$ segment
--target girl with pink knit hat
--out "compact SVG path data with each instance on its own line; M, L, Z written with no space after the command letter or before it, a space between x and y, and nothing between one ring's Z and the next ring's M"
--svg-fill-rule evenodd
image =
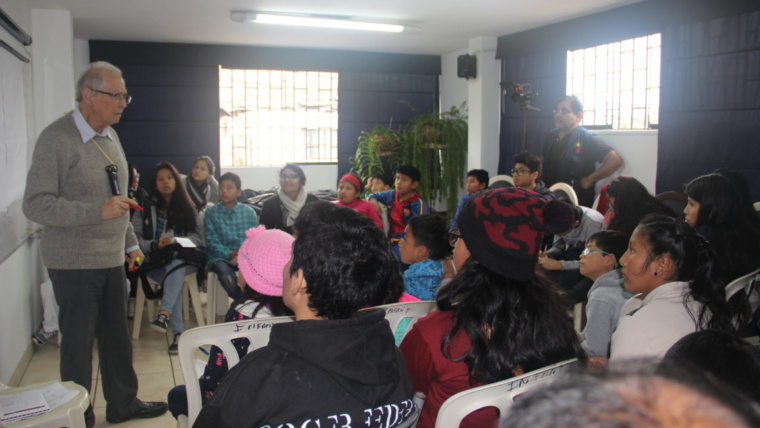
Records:
M249 319L289 315L293 315L292 311L284 305L282 297L283 269L291 257L294 237L278 229L266 229L263 225L246 231L247 238L239 249L237 260L240 273L239 283L243 291L243 296L232 304L225 318L225 322L232 322ZM228 368L226 360L221 349L212 346L207 364L203 374L199 380L203 404L211 397ZM185 385L179 385L171 390L168 395L169 409L175 418L182 414L188 415ZM250 342L246 339L236 339L232 341L241 360L246 353Z

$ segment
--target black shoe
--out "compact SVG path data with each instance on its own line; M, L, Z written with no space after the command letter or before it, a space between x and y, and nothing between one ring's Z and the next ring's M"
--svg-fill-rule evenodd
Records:
M108 422L113 424L120 423L137 418L154 418L163 415L168 410L168 406L166 402L143 402L141 401L138 407L131 413L125 416L118 418L114 418L107 416L105 417Z
M181 334L182 333L176 333L174 336L173 342L169 347L167 352L171 355L177 355L178 353L178 340Z
M156 319L151 323L150 328L155 331L161 333L166 333L168 325L169 319L167 315L163 313L159 313L156 317Z

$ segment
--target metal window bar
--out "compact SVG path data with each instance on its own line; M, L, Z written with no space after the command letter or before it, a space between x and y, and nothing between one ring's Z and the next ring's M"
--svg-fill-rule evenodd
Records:
M586 114L583 121L587 126L632 129L647 129L657 125L651 121L659 112L659 95L653 100L652 94L659 91L659 78L656 85L652 82L652 75L659 75L661 60L654 61L654 51L661 52L660 34L651 35L568 52L567 61L568 76L566 81L568 93L583 95L586 106ZM644 103L636 103L639 97Z
M281 165L287 162L312 163L332 163L337 161L337 130L338 122L337 95L338 73L324 72L270 70L246 70L224 69L220 67L220 107L229 114L220 113L220 134L222 158L222 166L270 166Z

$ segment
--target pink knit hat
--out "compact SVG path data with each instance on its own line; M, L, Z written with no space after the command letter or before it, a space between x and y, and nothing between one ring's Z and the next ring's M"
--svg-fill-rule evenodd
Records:
M238 255L238 266L248 286L259 293L270 296L282 296L283 278L283 270L291 257L294 238L283 231L274 229L268 230L262 225L255 228L251 228L246 233L247 238L240 248Z

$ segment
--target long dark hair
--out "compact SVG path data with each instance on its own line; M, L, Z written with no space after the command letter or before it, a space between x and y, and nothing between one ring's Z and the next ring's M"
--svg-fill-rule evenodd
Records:
M619 176L612 180L608 187L607 192L608 196L615 198L614 208L614 215L609 224L608 229L622 232L629 238L641 220L648 214L661 214L675 217L675 213L669 207L652 196L643 184L633 177Z
M248 305L255 304L257 305L252 313L251 318L255 318L259 311L264 307L268 308L272 316L291 316L295 314L284 304L282 296L271 296L265 295L256 291L250 287L246 286L242 295L233 302L230 307L230 311L236 310L239 305Z
M187 192L184 181L181 177L176 167L172 164L168 162L161 162L154 168L152 184L154 200L158 209L161 210L166 209L167 213L167 219L166 229L173 229L178 235L185 235L191 233L198 232L198 226L195 206ZM174 178L175 182L175 189L168 204L162 195L158 192L156 184L157 176L158 172L165 169L170 171Z
M653 261L660 256L667 255L674 264L673 276L669 280L689 282L689 291L684 297L684 305L688 309L687 301L689 297L702 304L699 314L691 314L699 330L709 328L727 331L734 331L725 299L725 285L716 256L706 239L684 221L661 215L651 215L644 218L637 229L647 242L648 254L647 264Z
M749 273L760 266L760 250L756 247L760 241L760 231L753 224L742 205L742 199L734 185L724 176L717 174L710 174L696 178L686 185L686 194L700 204L696 226L701 234L708 240L723 265L725 279L729 281Z
M729 180L737 191L740 199L740 208L744 211L750 222L756 229L760 229L760 217L754 207L748 183L745 176L741 173L739 171L727 168L719 168L712 172L718 174Z
M571 358L586 359L585 354L581 348L570 317L558 292L544 277L538 277L526 282L516 281L493 272L471 257L448 285L440 289L437 300L439 309L452 311L454 319L453 329L442 340L441 351L445 357L453 361L463 361L467 364L471 383L490 383L513 377L516 371L527 372ZM471 348L462 355L452 355L452 345L457 334L465 334L470 338Z

